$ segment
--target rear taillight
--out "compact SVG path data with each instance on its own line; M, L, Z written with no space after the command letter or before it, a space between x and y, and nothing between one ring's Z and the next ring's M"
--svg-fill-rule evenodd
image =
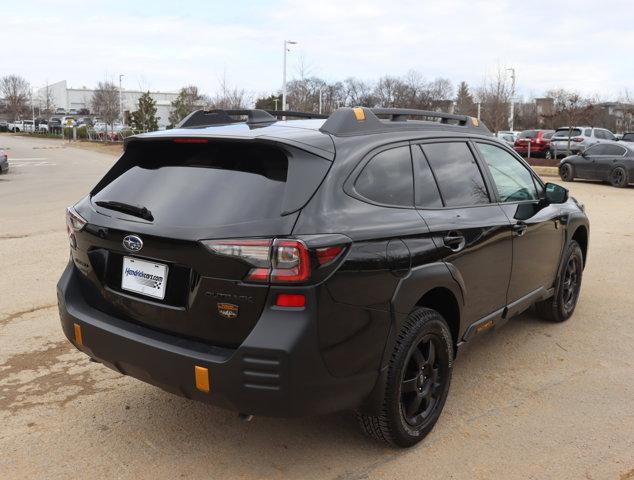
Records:
M76 248L77 244L76 242L75 233L83 229L87 222L76 211L73 207L68 207L66 210L66 219L67 233L69 238L69 242L71 247Z
M572 140L570 141L577 142L582 142L584 141L584 137L574 137L570 139Z
M294 239L251 239L247 240L237 239L235 240L210 240L202 242L207 248L216 254L234 257L242 260L253 267L246 276L244 280L248 282L285 284L306 282L310 277L312 272L311 257L311 252L303 241ZM338 246L319 248L314 250L315 268L331 263L342 253L344 247Z

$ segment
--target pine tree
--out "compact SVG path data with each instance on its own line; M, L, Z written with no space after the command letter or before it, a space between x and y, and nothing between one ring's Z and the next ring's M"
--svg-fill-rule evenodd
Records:
M156 102L151 96L149 91L142 94L138 102L138 109L130 114L130 118L133 129L145 132L158 130L158 119L156 116L157 111Z
M470 92L467 84L464 80L458 85L458 89L456 99L456 113L466 115L474 115L474 102L473 97Z
M181 89L177 97L171 104L172 109L169 116L169 121L170 125L175 126L188 115L195 110L209 103L209 99L199 93L197 86L188 86Z

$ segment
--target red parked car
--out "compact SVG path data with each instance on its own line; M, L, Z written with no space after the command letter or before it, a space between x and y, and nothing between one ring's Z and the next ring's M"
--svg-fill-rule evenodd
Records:
M543 157L549 159L551 158L550 147L550 140L555 130L525 130L520 133L514 145L514 150L526 158L529 152L529 143L530 145L530 157Z

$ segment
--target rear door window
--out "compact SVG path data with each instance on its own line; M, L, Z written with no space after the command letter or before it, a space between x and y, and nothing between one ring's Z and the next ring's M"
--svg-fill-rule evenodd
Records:
M409 146L404 146L383 151L377 154L366 164L354 183L354 188L358 194L373 202L386 205L397 206L413 206L413 197L414 189L411 156Z
M431 167L435 177L445 206L449 207L466 206L490 203L490 198L484 180L476 161L467 143L463 142L445 142L439 143L422 144L422 149Z
M626 150L622 147L617 145L612 145L606 144L608 145L604 145L604 151L605 151L604 155L617 156L623 156Z
M427 159L425 158L419 145L412 145L412 153L414 165L415 193L415 205L420 208L439 208L443 206L442 200L438 188L437 184Z

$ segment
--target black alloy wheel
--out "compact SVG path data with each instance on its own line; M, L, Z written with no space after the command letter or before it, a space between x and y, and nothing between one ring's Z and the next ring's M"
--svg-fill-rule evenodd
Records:
M421 426L439 404L440 398L447 375L447 369L448 361L446 349L442 346L443 339L433 334L427 334L417 344L413 345L405 364L401 386L401 413L408 424L415 428Z
M564 269L561 288L562 288L562 307L565 313L572 313L576 305L581 283L581 273L582 269L581 260L578 256L570 256Z
M562 322L571 317L576 307L580 290L584 265L583 253L579 245L575 240L571 240L565 252L562 261L562 265L558 278L554 295L546 300L539 302L535 304L535 309L538 315L543 318L555 322Z
M627 173L623 167L617 167L612 170L610 177L610 181L611 185L618 188L622 188L628 185L629 181L627 177Z
M572 165L568 163L564 163L559 169L560 177L563 181L570 182L574 181L574 173Z

